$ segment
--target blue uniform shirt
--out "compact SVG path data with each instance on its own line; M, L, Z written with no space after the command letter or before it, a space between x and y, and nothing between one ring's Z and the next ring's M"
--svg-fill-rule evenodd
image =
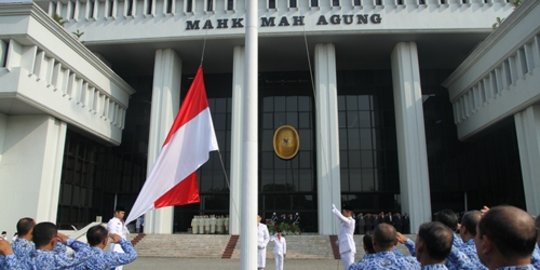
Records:
M98 270L104 270L113 269L118 266L126 265L132 262L137 258L137 254L131 242L124 239L122 239L119 243L122 248L124 253L109 251L105 252L100 248L96 247L92 247L91 250L92 255L90 257L79 269Z
M454 244L454 242L450 253L446 260L445 264L448 270L476 270L478 269L469 257L465 253L460 251ZM415 245L414 241L408 239L405 243L405 245L411 254L411 255L416 256Z
M540 269L540 249L538 245L539 244L535 245L535 248L532 255L531 263L536 269Z
M66 253L60 253L53 251L34 250L33 255L34 264L36 269L46 269L50 270L57 269L75 269L83 264L91 255L91 248L87 244L77 241L71 239L67 241L67 245L76 251L72 257Z
M420 265L418 261L414 257L410 256L400 256L390 250L385 252L379 252L372 254L367 258L362 259L361 261L350 266L348 270L380 270L384 269L395 270L407 269L412 270L420 270Z
M438 264L435 264L422 266L421 270L447 270L447 267L442 263Z
M18 259L15 254L10 254L12 255L4 256L0 255L0 269L11 270L29 270L34 268L29 268Z
M532 266L534 265L528 264L530 265L514 266L509 266L497 268L497 270L534 270L536 269Z
M464 246L462 250L469 258L474 265L475 265L476 269L483 270L488 270L488 268L480 262L477 252L475 244L474 239L470 239L469 241L465 242L464 241Z

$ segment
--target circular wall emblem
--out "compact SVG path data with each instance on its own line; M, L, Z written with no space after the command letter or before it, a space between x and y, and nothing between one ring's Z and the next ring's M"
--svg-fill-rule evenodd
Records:
M300 143L299 136L297 130L293 126L287 125L283 125L276 129L274 133L273 140L273 145L275 154L280 158L285 160L289 160L295 157L299 150Z

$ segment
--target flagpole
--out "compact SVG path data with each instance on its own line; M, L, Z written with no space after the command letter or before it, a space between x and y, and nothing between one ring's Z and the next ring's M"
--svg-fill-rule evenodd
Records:
M258 207L258 101L258 27L257 23L258 17L258 0L247 0L246 11L245 44L245 79L244 84L245 94L243 115L244 127L242 141L244 150L242 171L241 175L242 197L240 201L242 202L241 211L241 233L240 237L241 243L241 270L252 270L257 268L257 232L256 219Z

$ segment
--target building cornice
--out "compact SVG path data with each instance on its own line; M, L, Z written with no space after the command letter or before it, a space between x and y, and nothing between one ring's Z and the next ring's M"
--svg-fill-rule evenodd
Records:
M1 4L2 8L0 8L0 16L29 15L61 40L89 63L101 72L106 75L125 92L129 95L135 94L135 90L85 46L71 34L50 17L35 3L11 3L7 4ZM39 44L40 44L40 41L27 34L30 39ZM52 50L51 54L55 54Z
M451 85L465 74L471 67L477 63L480 58L484 57L489 50L487 49L491 48L500 41L521 22L521 18L525 17L533 10L535 6L540 5L540 1L536 0L525 0L521 6L517 8L514 12L499 25L498 28L476 47L470 54L455 70L442 84L445 88L450 89ZM459 95L458 93L454 93L454 97ZM520 46L522 44L516 44L516 47ZM536 32L533 28L531 31ZM466 89L462 89L464 92Z

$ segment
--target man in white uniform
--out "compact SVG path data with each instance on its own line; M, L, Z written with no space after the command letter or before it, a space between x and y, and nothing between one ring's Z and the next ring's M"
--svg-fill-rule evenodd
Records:
M275 267L276 270L283 270L283 265L287 247L286 246L286 242L285 238L281 235L281 229L277 228L276 233L271 239L274 243L274 249Z
M262 217L258 216L257 215L257 220L258 242L258 248L257 265L258 269L264 269L266 264L266 248L269 241L270 240L269 233L267 226L264 224L260 223Z
M354 263L354 258L356 251L356 246L353 237L354 232L355 228L355 221L353 217L353 211L349 208L344 205L341 212L332 204L332 211L337 217L340 221L340 228L338 238L338 245L341 259L344 270L348 269L350 265Z
M110 219L107 225L107 229L109 232L109 234L115 234L120 235L122 239L127 239L127 235L130 233L124 223L125 210L121 208L117 208L115 212L114 213L114 217ZM110 248L110 250L115 252L124 253L123 249L122 249L121 245L117 244L111 243ZM122 270L122 268L124 267L120 266L115 268L117 270Z

